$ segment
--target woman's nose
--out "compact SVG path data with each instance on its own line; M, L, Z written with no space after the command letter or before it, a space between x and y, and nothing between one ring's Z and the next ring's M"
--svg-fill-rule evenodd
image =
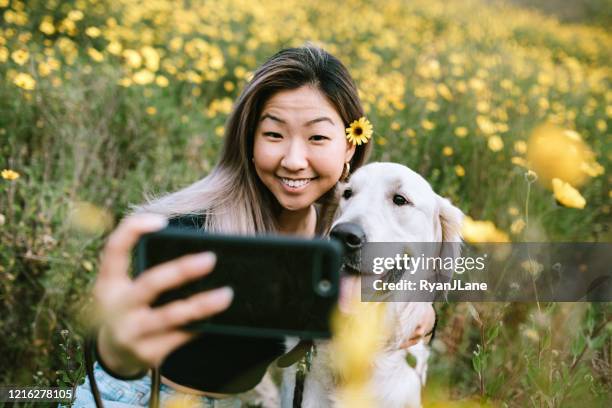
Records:
M308 165L306 148L298 141L291 141L288 145L283 158L281 161L281 166L291 171L297 171L307 167Z

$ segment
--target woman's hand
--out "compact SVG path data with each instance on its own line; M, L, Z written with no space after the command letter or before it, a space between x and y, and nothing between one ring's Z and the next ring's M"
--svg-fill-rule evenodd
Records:
M141 235L163 228L167 223L166 218L153 214L140 214L125 218L110 235L101 255L100 271L93 290L94 297L101 320L101 328L98 339L98 350L104 364L119 375L132 376L150 367L158 366L170 352L193 338L196 334L180 330L181 326L191 321L209 317L226 309L231 303L233 292L227 287L204 292L154 308L149 305L163 292L209 273L213 270L216 260L215 255L210 252L185 256L153 267L133 280L128 276L132 249Z
M400 346L400 348L405 349L412 346L417 344L423 338L426 342L429 342L433 333L431 333L433 329L435 322L436 317L435 312L432 304L427 311L423 317L422 321L418 324L415 330L410 338L405 340Z

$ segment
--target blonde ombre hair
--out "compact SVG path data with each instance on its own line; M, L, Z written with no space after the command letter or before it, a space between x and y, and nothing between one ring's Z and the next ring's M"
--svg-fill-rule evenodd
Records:
M357 87L345 66L335 57L319 47L308 42L301 47L284 49L278 52L258 68L234 105L225 126L225 142L218 162L207 176L178 191L156 197L146 196L146 204L130 206L133 213L150 212L161 214L169 218L181 215L205 215L204 229L213 232L244 234L250 235L276 232L278 216L282 208L276 199L260 180L255 171L252 161L255 131L264 105L271 96L280 91L295 89L305 85L313 86L325 95L338 112L346 128L353 121L365 115L358 94ZM337 206L337 195L334 187L317 200L319 215L316 231L320 235L327 233ZM358 145L350 164L351 172L365 164L371 149L371 143Z

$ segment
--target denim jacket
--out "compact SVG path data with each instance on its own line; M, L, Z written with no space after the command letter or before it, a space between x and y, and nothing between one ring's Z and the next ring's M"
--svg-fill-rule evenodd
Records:
M99 391L102 402L105 408L127 408L148 406L151 388L151 380L149 374L137 380L125 381L114 378L109 374L96 362L94 364L94 375ZM75 408L95 408L95 402L87 376L85 382L76 388L75 398L71 406ZM193 407L210 408L241 408L241 401L235 397L230 397L223 399L217 399L202 396L197 398L197 404ZM167 401L170 397L176 398L185 395L174 390L170 387L162 383L160 386L160 406L164 406ZM58 407L65 407L61 405Z

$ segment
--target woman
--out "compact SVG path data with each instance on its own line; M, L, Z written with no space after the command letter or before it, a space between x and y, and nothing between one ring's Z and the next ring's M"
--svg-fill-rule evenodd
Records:
M240 406L240 402L229 394L243 391L256 384L268 365L283 353L281 341L217 335L196 336L179 329L184 323L212 316L227 308L232 300L231 288L223 288L195 295L187 300L153 308L148 305L162 292L209 273L215 265L215 254L208 253L186 256L155 267L132 281L128 274L130 253L140 235L162 228L169 218L172 225L201 228L214 232L242 234L280 233L308 237L325 234L330 226L334 210L334 192L337 182L365 163L371 149L371 143L356 145L347 140L344 128L364 115L356 87L348 71L339 60L320 48L307 43L304 47L281 50L256 71L238 99L226 124L225 143L219 161L208 176L177 192L171 193L134 208L134 214L124 219L110 236L102 253L100 271L93 293L102 316L97 348L99 364L94 368L105 405L112 406L110 401L127 404L145 405L148 401L150 381L145 375L149 368L161 365L162 383L162 398L175 390L198 395L207 406ZM91 406L93 400L87 382L78 388L76 406ZM405 344L414 344L433 324L433 314Z

